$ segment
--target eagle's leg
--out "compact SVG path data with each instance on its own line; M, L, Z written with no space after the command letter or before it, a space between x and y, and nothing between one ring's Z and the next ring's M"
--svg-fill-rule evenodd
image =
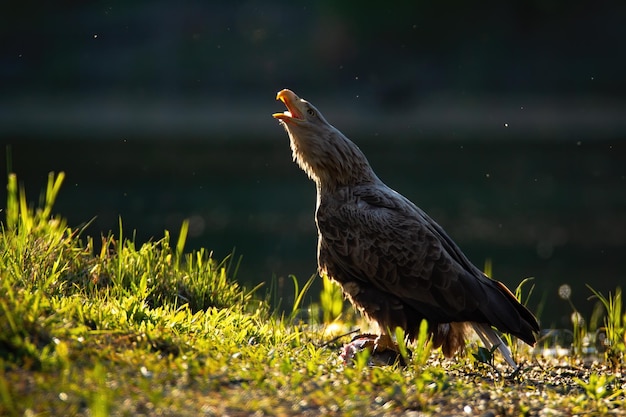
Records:
M386 332L382 332L374 341L373 352L382 352L386 350L390 350L395 352L399 354L399 347Z

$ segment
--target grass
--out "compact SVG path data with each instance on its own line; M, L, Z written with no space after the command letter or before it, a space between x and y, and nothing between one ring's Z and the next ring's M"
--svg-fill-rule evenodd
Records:
M295 301L291 314L277 314L259 288L245 289L235 282L236 264L233 258L217 261L205 249L184 253L187 226L184 222L175 243L167 232L162 239L138 246L123 234L121 222L117 237L105 236L96 245L52 212L64 176L51 174L38 207L30 207L14 175L9 176L7 206L0 239L0 416L62 416L335 415L414 415L463 414L562 415L596 413L620 414L625 405L626 380L623 375L624 317L620 290L607 297L594 293L606 309L607 361L585 362L579 353L565 358L544 358L520 346L514 351L523 368L516 376L507 378L509 371L498 357L467 354L453 361L443 360L438 351L430 352L426 329L422 328L417 342L405 347L402 332L395 332L408 366L368 366L367 352L358 354L353 365L342 364L337 353L348 337L334 338L363 324L342 303L337 287L325 280L319 303L302 306L311 278L301 289L294 279ZM468 352L484 352L471 342Z

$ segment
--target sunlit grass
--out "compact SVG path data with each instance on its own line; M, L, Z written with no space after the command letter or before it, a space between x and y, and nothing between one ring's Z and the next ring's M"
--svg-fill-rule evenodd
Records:
M624 313L619 290L605 298L596 292L607 311L604 325L613 362L581 367L573 355L568 368L555 368L521 348L515 353L529 364L516 378L504 379L506 365L491 357L493 372L465 355L452 362L431 351L427 328L424 322L414 343L406 345L403 332L394 332L407 366L369 366L366 352L357 355L353 364L343 364L338 355L339 348L351 336L335 339L335 335L354 330L363 324L344 302L338 286L325 279L320 295L309 293L314 276L301 285L293 277L294 303L285 315L272 308L262 288L244 288L235 281L236 263L232 257L216 261L206 249L184 253L187 224L183 223L176 242L167 231L160 240L139 245L124 235L122 220L118 231L95 242L52 213L64 176L51 174L38 207L30 206L14 174L9 177L7 206L0 239L0 415L126 416L147 415L197 416L202 415L399 415L413 411L428 414L479 414L491 409L504 414L540 414L544 408L582 414L599 409L610 413L624 406L623 350ZM470 353L478 351L476 345L467 346Z
M618 369L624 364L624 353L626 350L626 313L623 308L621 287L617 287L614 294L609 293L607 298L590 286L588 287L606 310L603 332L604 337L600 342L605 351L605 357L614 369Z

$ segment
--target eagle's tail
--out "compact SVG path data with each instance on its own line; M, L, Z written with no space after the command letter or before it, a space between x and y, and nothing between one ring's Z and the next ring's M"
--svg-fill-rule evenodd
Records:
M489 349L492 349L495 345L503 356L509 365L515 369L517 369L517 365L511 356L511 352L509 348L502 340L494 330L491 326L485 323L480 323L472 322L471 324L474 330L480 338L485 346Z

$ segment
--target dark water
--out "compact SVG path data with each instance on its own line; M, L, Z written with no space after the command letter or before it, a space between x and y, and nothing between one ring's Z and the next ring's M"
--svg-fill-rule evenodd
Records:
M588 318L593 305L586 283L605 293L626 282L626 142L618 140L546 141L491 141L434 139L418 141L386 142L372 140L360 144L380 177L390 186L408 197L434 217L479 267L489 258L493 261L494 276L513 288L525 277L534 276L536 288L530 302L531 309L539 311L544 325L567 326L572 307L557 295L559 285L570 284L574 305ZM224 138L211 142L204 140L132 140L108 141L11 139L11 165L35 202L49 171L66 171L67 177L55 210L76 227L96 217L86 233L97 236L110 230L118 234L118 215L122 218L126 237L134 230L138 242L161 237L166 228L175 236L184 218L191 221L187 250L206 246L220 260L234 249L243 257L237 278L247 285L295 274L302 283L316 270L315 256L316 238L313 217L315 194L314 186L292 161L286 137L280 130L274 138L251 141L239 138ZM286 279L285 295L291 291Z

